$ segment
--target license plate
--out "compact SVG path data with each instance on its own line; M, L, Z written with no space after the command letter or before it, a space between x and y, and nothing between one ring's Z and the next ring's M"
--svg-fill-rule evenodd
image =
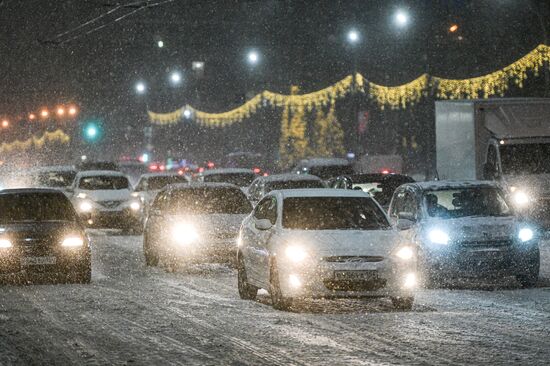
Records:
M354 281L363 281L374 280L378 278L377 271L334 271L334 276L335 280Z
M54 256L45 256L41 257L23 257L21 260L21 264L22 266L43 265L54 265L56 262L56 257Z

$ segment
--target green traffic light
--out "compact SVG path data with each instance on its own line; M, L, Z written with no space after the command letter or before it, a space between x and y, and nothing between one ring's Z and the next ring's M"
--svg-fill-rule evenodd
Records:
M88 123L84 125L83 132L83 137L86 141L91 143L96 142L100 140L102 136L102 129L100 124L96 122L88 122Z

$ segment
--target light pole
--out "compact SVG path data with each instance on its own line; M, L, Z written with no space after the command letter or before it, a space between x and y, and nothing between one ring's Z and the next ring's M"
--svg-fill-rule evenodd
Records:
M354 152L356 156L362 154L362 148L359 134L356 129L357 125L359 110L359 96L357 92L357 73L358 53L357 51L358 45L361 39L361 36L358 30L354 29L350 29L347 33L346 38L347 42L351 48L353 69L352 80L352 112L353 114L351 119L352 125L351 127L352 135L356 137L353 140L353 144L355 145Z
M172 86L177 86L181 85L182 81L182 76L180 72L178 71L173 71L170 75L170 82Z

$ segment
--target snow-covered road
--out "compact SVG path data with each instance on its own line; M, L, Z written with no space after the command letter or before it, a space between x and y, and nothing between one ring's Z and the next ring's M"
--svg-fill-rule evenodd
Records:
M298 312L282 312L271 309L267 295L263 295L258 302L239 300L236 288L236 271L222 265L202 265L182 273L171 273L145 267L142 254L140 237L109 236L104 233L95 233L93 237L93 283L89 285L60 284L56 285L0 286L0 364L130 364L134 365L171 364L229 365L294 364L350 365L391 364L549 364L550 353L550 243L544 243L542 280L538 288L526 290L515 289L513 285L496 289L454 289L422 290L412 312L395 311L387 300L307 301Z

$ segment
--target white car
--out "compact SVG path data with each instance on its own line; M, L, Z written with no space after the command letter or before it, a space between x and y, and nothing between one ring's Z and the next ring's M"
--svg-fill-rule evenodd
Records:
M499 279L506 276L515 276L524 287L534 286L538 279L540 263L539 238L536 226L515 214L504 193L496 183L485 181L467 181L461 182L440 181L434 182L409 183L401 186L395 191L389 209L390 217L402 231L404 238L418 247L419 268L425 281L430 285L447 282L451 280L468 278Z
M151 205L145 226L143 246L147 265L155 266L160 264L169 270L187 264L200 262L235 261L237 245L237 238L241 221L251 212L252 206L238 186L220 183L207 183L205 184L179 185L171 185L159 193Z
M123 173L112 171L83 171L76 174L73 185L69 191L71 192L73 205L85 223L91 226L109 228L117 228L125 230L129 232L141 232L142 228L142 205L138 198L133 197L131 187L127 177Z
M320 178L313 175L300 175L287 173L285 174L278 174L259 177L255 179L247 190L248 196L252 203L256 203L265 195L273 190L294 189L317 188L326 188L326 186Z
M252 169L230 168L222 168L216 169L206 170L195 177L195 181L203 183L226 183L233 184L242 188L248 187L257 176Z
M189 182L189 179L185 176L174 173L148 173L142 175L134 189L133 196L139 198L142 202L145 208L147 208L159 192L167 186L171 184L185 184Z
M242 224L239 236L238 259L238 286L241 299L255 299L258 289L263 288L269 290L274 308L285 309L291 305L294 298L367 297L390 297L397 308L409 309L413 306L416 283L416 249L408 243L402 242L398 232L392 228L384 211L366 192L326 189L298 189L291 190L273 191L264 197Z

